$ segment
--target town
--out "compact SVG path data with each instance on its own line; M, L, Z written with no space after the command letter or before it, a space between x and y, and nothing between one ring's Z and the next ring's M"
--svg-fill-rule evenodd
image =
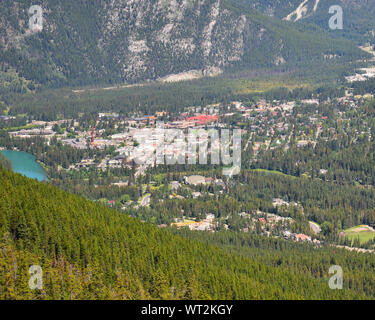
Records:
M125 170L123 175L119 174L107 181L98 182L93 186L98 190L106 189L93 199L123 211L134 210L144 210L154 203L159 203L170 200L183 201L187 199L209 199L224 195L228 188L228 177L213 177L202 175L179 175L177 180L163 177L162 181L144 180L150 170L157 170L158 165L165 162L158 162L158 154L176 160L170 163L185 164L185 160L191 156L181 145L190 139L192 135L196 138L198 133L229 128L233 130L240 130L242 138L241 152L246 161L245 168L255 167L262 162L267 152L279 151L288 152L292 145L298 148L315 148L319 142L328 142L336 139L341 130L349 130L353 140L362 139L364 135L370 140L372 132L365 124L353 131L350 124L353 118L346 115L358 111L360 105L367 99L371 99L372 95L354 95L352 90L347 90L344 95L333 100L320 101L316 98L301 100L272 100L260 99L253 103L234 101L226 105L217 104L200 107L189 107L177 118L162 110L152 115L138 115L134 117L125 117L113 112L99 113L94 123L81 123L80 119L64 119L56 121L39 121L33 120L24 128L17 131L9 131L9 138L19 140L42 139L47 146L59 144L82 153L78 161L65 166L58 166L53 175L76 176L76 172L87 176L93 171L107 173L113 170ZM237 212L238 217L234 219L232 214L220 218L211 213L207 212L198 217L185 216L183 212L173 219L159 219L159 227L187 228L196 231L214 231L233 229L233 221L240 219L238 231L245 232L254 232L267 236L274 236L295 241L309 242L318 246L321 241L316 238L322 230L315 222L310 221L310 234L303 234L293 227L294 219L274 213L288 206L296 207L303 215L303 207L299 204L291 204L281 199L273 199L274 212L264 212L257 210L249 210L245 212ZM140 186L134 195L121 195L121 191L110 199L105 196L111 188L125 188L133 184ZM212 135L210 141L211 149L207 149L208 135L197 138L199 150L205 150L205 165L209 156L213 158ZM171 139L165 139L165 133L160 131L160 126L170 136L173 130L187 134L181 137L177 135ZM318 168L318 176L323 177L329 173L327 168ZM335 112L327 113L324 105L336 105ZM11 117L3 117L1 121L11 121ZM209 191L215 187L215 193ZM310 175L306 172L301 174Z

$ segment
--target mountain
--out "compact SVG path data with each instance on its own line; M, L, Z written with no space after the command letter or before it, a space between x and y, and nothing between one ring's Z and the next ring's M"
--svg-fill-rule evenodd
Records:
M287 1L281 0L268 1L264 0L234 0L241 4L246 5L262 12L267 15L288 21L294 22L314 24L324 29L329 31L331 36L336 37L341 37L349 39L363 45L367 43L375 44L375 28L373 22L375 14L375 1L371 0L291 0ZM330 30L328 26L328 21L334 15L329 13L329 7L340 5L343 10L343 14L344 26L343 30Z
M32 16L29 12L32 2L28 0L17 0L10 2L0 2L0 40L1 82L3 87L17 91L32 90L39 85L53 86L132 82L159 79L177 73L177 79L186 77L214 76L223 73L232 73L241 70L310 68L327 62L341 64L367 55L346 41L332 40L324 30L298 25L265 15L238 0L103 0L40 0L39 4L43 11L42 29L37 23L37 16L33 16L32 29L29 28L29 20ZM274 8L283 7L285 14L293 7L281 6L281 2L275 2ZM264 13L268 12L264 6L258 7L254 1L255 9L264 9Z

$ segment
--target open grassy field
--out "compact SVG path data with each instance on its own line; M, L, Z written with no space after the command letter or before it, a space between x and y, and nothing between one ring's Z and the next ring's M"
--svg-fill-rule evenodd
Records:
M361 244L368 242L370 240L375 238L375 233L372 229L367 226L363 225L361 225L345 230L344 233L345 233L347 238L353 241L354 240L358 238L359 238Z
M250 171L263 173L270 174L274 174L286 177L295 178L297 177L290 175L284 173L280 171L264 169L250 169Z
M43 127L39 125L35 125L31 124L29 125L14 127L5 128L4 130L8 132L24 130L40 128L41 128Z

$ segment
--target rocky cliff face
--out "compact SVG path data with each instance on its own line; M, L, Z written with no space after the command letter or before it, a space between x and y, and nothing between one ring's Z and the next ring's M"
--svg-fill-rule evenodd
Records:
M108 53L108 58L117 63L121 77L127 78L140 78L146 74L151 78L170 73L186 71L192 69L209 69L213 67L223 68L235 61L240 61L244 54L244 35L247 25L247 19L245 15L238 15L222 7L219 0L215 1L201 0L196 1L188 0L163 0L151 1L147 0L117 1L106 2L103 9L102 26L102 34L98 42L99 47ZM113 47L117 47L116 52L111 52Z

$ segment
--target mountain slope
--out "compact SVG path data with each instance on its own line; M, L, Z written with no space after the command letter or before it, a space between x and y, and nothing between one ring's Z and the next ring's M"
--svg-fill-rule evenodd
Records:
M33 80L34 84L43 84L53 86L104 83L132 82L156 78L197 69L203 75L216 75L221 73L245 69L274 68L278 66L293 67L308 67L314 64L323 64L327 56L334 56L337 64L356 59L364 54L347 42L330 40L326 34L305 27L301 28L274 18L265 16L249 7L241 5L232 0L122 0L118 1L106 0L85 1L81 0L41 0L40 5L43 9L43 28L41 32L31 32L28 28L30 1L15 0L11 4L2 2L0 8L3 17L0 21L0 57L2 72L16 69L21 79Z
M12 168L10 161L0 152L0 168L11 170Z
M58 189L0 169L0 299L147 299L151 298L166 299L199 299L203 298L226 299L280 299L327 298L365 298L365 294L352 290L329 290L325 276L317 279L305 272L295 273L285 266L271 267L252 259L201 242L187 239L130 218L125 215L72 195L63 192ZM30 265L40 265L44 272L44 289L33 291L28 288L29 270Z
M304 22L314 24L330 32L330 36L346 38L357 42L362 45L368 42L375 44L375 28L373 22L375 11L375 2L372 0L292 0L288 1L278 0L273 1L259 0L234 0L237 2L254 8L270 16L277 17L281 19L293 22ZM342 7L343 11L344 26L344 30L330 30L328 26L329 19L334 15L329 13L329 7L338 5Z

